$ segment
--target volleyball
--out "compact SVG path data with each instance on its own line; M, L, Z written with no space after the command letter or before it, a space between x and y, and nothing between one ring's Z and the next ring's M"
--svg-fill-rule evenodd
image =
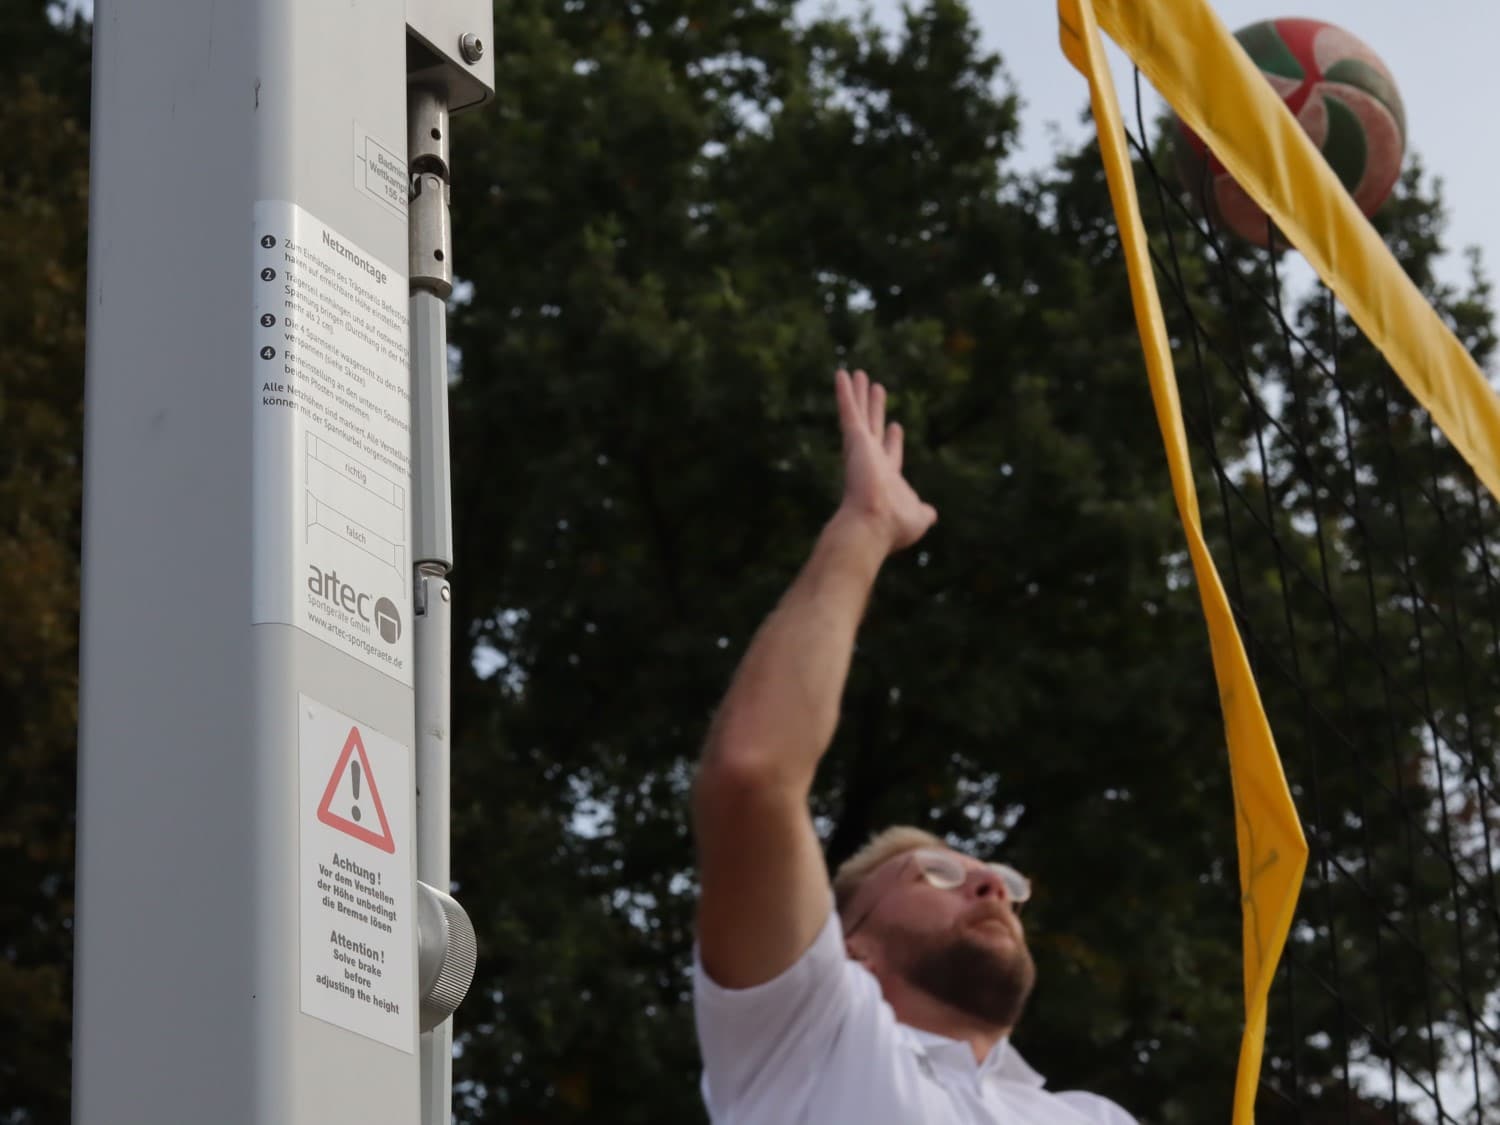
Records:
M1236 39L1279 94L1366 217L1374 214L1389 196L1399 176L1405 145L1406 124L1402 102L1391 72L1371 48L1345 29L1313 19L1281 18L1254 23L1235 33ZM1184 184L1217 223L1256 245L1267 246L1271 229L1265 214L1231 177L1198 136L1178 120L1176 141L1177 163Z

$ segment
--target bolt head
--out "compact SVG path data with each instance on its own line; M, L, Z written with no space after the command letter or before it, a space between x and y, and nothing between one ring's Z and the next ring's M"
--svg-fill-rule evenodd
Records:
M460 51L465 61L471 64L477 63L483 57L484 47L482 40L473 33L465 33L460 40Z

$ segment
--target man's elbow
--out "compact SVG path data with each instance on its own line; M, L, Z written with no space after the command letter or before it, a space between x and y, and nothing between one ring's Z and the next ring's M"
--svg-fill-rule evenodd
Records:
M732 730L711 738L700 761L693 785L693 806L695 818L700 825L728 819L737 820L761 810L779 809L791 804L804 808L812 784L812 770L794 754L785 753L756 740L739 737Z
M784 770L767 755L749 750L739 750L731 752L706 752L700 762L693 784L693 803L695 814L699 819L721 815L737 807L752 805L785 787Z

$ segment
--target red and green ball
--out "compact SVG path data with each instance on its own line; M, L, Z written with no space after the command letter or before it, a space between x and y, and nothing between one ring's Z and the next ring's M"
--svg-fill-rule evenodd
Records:
M1394 80L1382 60L1357 37L1334 25L1311 19L1284 18L1259 22L1235 32L1237 39L1306 131L1363 213L1372 216L1389 196L1400 174L1406 131L1404 108ZM1260 246L1268 245L1270 228L1265 214L1238 185L1196 134L1178 121L1177 155L1181 178L1217 224Z

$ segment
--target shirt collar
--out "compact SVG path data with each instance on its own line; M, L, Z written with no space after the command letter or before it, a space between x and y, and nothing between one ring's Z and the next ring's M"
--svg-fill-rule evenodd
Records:
M998 1041L983 1062L977 1067L979 1074L1038 1088L1045 1086L1044 1077L1028 1064L1006 1036ZM901 1024L901 1029L913 1049L932 1060L950 1066L974 1068L972 1048L968 1042L956 1040L931 1032Z

